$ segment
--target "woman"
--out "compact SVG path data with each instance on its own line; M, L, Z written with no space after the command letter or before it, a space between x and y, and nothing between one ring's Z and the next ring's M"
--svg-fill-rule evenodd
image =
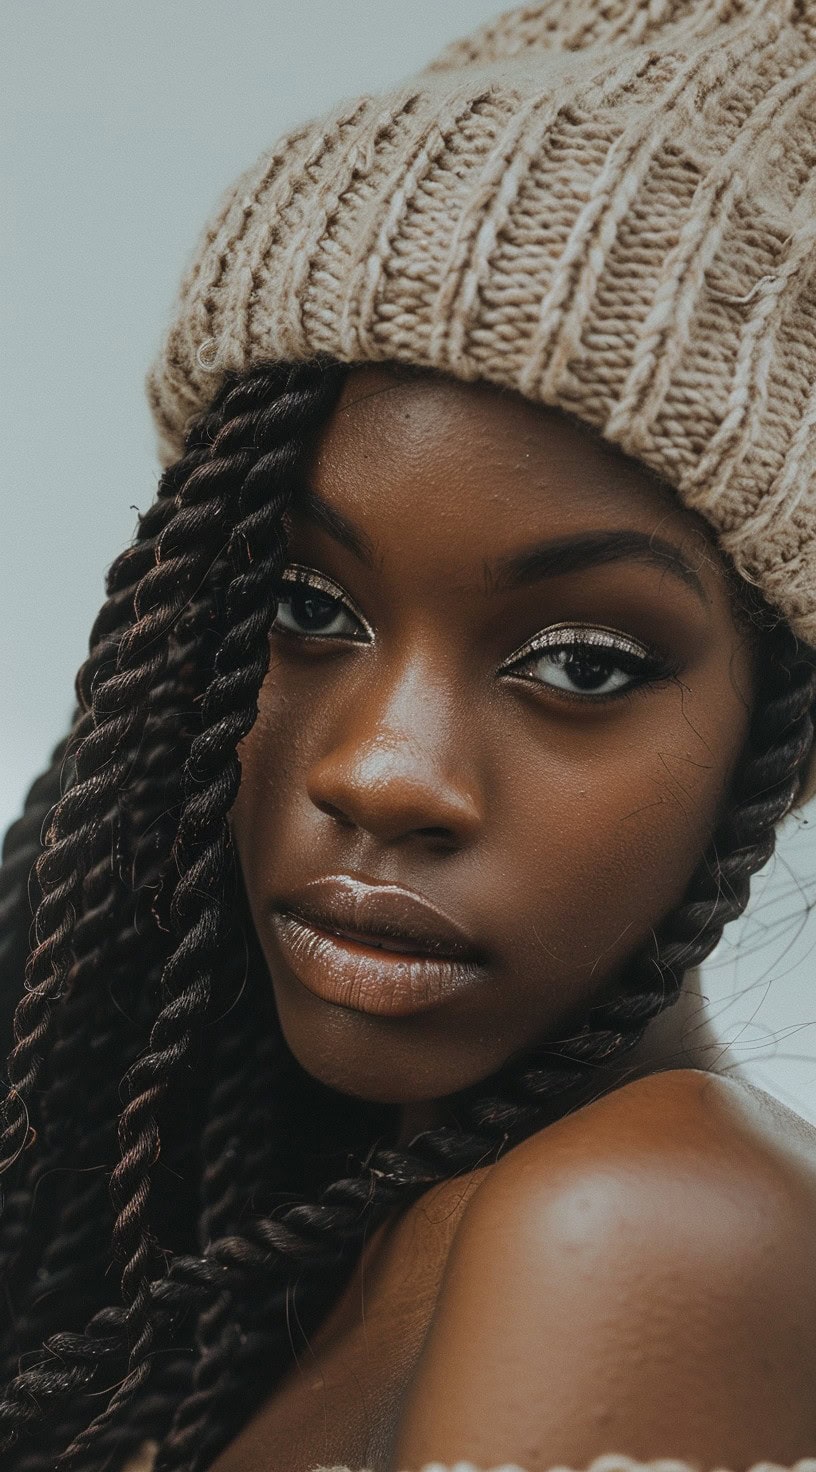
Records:
M808 790L816 699L812 263L814 23L808 6L747 0L724 11L682 0L672 5L535 5L500 17L387 98L360 99L293 133L237 182L202 241L149 387L166 463L157 499L115 565L77 684L78 718L5 845L3 973L15 1015L0 1147L5 1179L4 1467L133 1468L309 1472L328 1462L393 1471L461 1460L536 1468L672 1456L702 1468L805 1461L816 1449L816 1140L812 1129L759 1091L698 1067L687 1047L686 972L708 955L773 849L776 823Z

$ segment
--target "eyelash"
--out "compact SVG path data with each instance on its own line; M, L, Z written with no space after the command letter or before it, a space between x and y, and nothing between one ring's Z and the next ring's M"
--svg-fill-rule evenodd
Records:
M562 698L596 704L631 696L676 677L679 668L672 666L656 651L625 634L607 626L562 623L540 631L522 645L500 668L499 672L514 675L530 684L557 692ZM571 648L577 653L596 652L610 655L610 670L623 670L633 677L627 684L599 695L571 691L517 671L536 657L548 652L563 653ZM301 564L290 563L280 579L279 605L288 601L284 591L286 587L311 587L340 605L358 621L373 639L373 630L360 611L331 579ZM347 638L353 642L367 642L352 633L328 634L323 631L313 634L283 628L283 632L304 640Z
M343 605L373 638L374 632L362 613L332 580L314 570L297 563L290 563L281 578L279 587L283 590L287 585L297 587L307 586L325 594L329 598ZM298 637L306 639L317 638L346 637L354 641L355 635L327 635L322 632L311 634L286 630ZM291 572L297 576L288 576ZM279 601L286 601L285 596Z
M503 672L512 674L530 663L534 656L549 653L567 655L573 650L573 663L576 656L608 656L608 679L614 670L622 670L632 678L625 684L611 691L590 694L561 688L530 675L520 674L516 677L551 690L556 689L563 698L595 703L629 697L676 677L679 668L672 666L654 650L618 630L599 624L585 625L564 623L551 626L531 637L502 667ZM568 657L561 669L570 662Z

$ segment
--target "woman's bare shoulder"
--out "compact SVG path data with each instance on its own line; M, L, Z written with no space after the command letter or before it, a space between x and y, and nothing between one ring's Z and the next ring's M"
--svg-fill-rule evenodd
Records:
M512 1456L529 1466L531 1445L542 1449L540 1464L580 1465L611 1448L633 1455L684 1455L705 1465L747 1466L761 1454L783 1462L812 1453L816 1438L812 1385L816 1372L816 1290L811 1269L816 1232L816 1144L806 1125L800 1131L765 1095L726 1077L683 1068L637 1078L581 1107L509 1151L473 1191L457 1225L420 1364L406 1401L396 1449L408 1465L464 1447L475 1460Z
M590 1170L620 1164L630 1171L641 1169L666 1177L676 1170L695 1174L702 1184L708 1176L722 1181L724 1172L767 1189L776 1188L800 1193L804 1210L810 1205L816 1215L816 1127L756 1086L739 1078L692 1068L676 1068L638 1076L598 1096L510 1150L482 1184L494 1191L531 1188L539 1178L552 1182L554 1172Z

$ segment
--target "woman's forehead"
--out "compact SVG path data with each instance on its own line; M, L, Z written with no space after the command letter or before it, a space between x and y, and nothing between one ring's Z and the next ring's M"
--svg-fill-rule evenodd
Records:
M590 428L556 408L535 404L512 392L482 381L464 382L431 372L384 363L351 368L338 403L320 438L311 467L313 489L380 535L423 509L434 511L434 519L464 518L474 534L480 526L492 536L499 524L512 534L514 524L561 533L596 526L670 530L688 546L710 557L716 543L702 519L684 507L671 487Z

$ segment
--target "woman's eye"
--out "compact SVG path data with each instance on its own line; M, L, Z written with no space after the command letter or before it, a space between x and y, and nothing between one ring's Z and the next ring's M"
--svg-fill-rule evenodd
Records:
M278 610L271 628L306 637L331 637L361 639L361 629L370 636L371 630L362 616L353 611L348 600L331 580L313 570L291 565L282 575L278 591Z
M632 687L666 678L672 673L654 654L627 636L612 630L560 626L533 637L503 668L504 672L519 675L575 696L602 698L624 693Z

